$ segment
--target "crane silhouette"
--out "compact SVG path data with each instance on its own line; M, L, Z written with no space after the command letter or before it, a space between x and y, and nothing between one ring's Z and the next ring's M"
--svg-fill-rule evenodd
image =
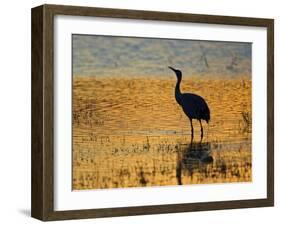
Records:
M201 96L191 93L181 93L180 89L180 85L182 78L182 72L179 70L169 66L170 69L175 72L175 73L177 77L177 82L175 88L175 98L177 102L182 108L184 112L189 119L191 127L191 139L193 139L194 135L194 131L192 121L193 119L197 119L200 123L201 129L201 141L203 137L203 129L201 120L205 120L208 123L210 119L210 111L208 106L206 102Z

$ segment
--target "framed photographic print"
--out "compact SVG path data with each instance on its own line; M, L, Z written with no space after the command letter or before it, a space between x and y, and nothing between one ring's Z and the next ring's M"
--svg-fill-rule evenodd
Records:
M52 5L43 5L32 9L32 216L45 221L56 220L106 217L241 208L273 206L274 202L274 32L274 23L272 19L251 18L144 11Z

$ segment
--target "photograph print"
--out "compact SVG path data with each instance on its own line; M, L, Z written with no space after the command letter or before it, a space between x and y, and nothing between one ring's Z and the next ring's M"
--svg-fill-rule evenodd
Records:
M252 44L245 42L233 42L154 38L126 37L73 34L72 39L72 190L79 190L124 188L162 186L174 186L200 184L251 182L252 178L252 56Z

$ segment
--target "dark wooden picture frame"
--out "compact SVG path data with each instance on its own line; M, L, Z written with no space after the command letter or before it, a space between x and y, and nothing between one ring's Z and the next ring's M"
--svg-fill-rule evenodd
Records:
M227 209L274 206L274 20L270 19L218 16L160 12L98 8L52 5L43 5L32 9L32 122L32 190L31 211L32 217L45 221L56 220L107 217L152 214L156 214L195 211ZM267 198L263 199L255 199L232 201L205 202L203 203L188 203L164 205L93 209L81 210L59 211L54 210L54 152L53 148L54 110L54 82L53 78L54 58L54 15L90 16L101 17L136 19L162 21L188 22L214 24L233 25L263 27L267 28Z

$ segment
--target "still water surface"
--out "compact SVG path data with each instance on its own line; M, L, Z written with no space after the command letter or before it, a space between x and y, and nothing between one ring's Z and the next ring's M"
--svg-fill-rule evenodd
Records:
M175 101L174 94L175 79L165 79L141 77L137 78L120 78L76 76L73 80L73 190L87 189L118 188L148 186L177 185L236 182L248 182L252 180L251 131L251 80L247 77L240 77L233 79L191 79L182 81L182 92L191 92L201 95L207 102L211 111L211 120L209 124L203 123L205 133L204 138L200 142L200 124L194 121L195 136L193 141L190 140L190 128L189 121Z

